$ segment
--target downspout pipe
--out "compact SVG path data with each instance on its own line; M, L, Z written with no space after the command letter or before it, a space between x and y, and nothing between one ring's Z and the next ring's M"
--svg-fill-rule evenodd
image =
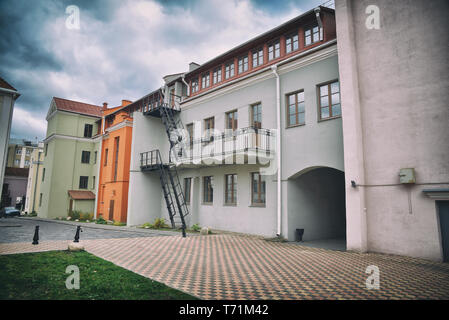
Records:
M276 144L277 148L276 152L277 164L277 236L281 236L282 200L282 172L281 151L282 153L281 144L281 112L280 89L280 78L278 72L278 66L277 64L271 67L272 71L276 78L276 117L277 125Z
M190 95L190 88L188 84L185 80L185 76L183 75L181 79L184 84L186 85L187 89L187 97L191 96Z
M323 28L322 21L320 17L320 7L318 7L314 9L314 10L316 17L319 28L319 35L320 41L323 40Z

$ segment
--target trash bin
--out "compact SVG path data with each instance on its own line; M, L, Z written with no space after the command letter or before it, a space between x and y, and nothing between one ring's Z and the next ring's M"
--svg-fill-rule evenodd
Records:
M295 241L298 242L302 242L303 240L304 229L296 229L295 237Z

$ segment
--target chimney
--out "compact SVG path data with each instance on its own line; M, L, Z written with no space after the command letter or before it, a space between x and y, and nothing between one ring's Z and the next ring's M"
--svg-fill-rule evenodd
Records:
M189 72L190 72L198 68L199 66L200 68L200 65L194 62L190 62L192 63L189 63Z
M106 102L103 103L103 108L102 109L103 111L107 110L108 103Z
M122 99L122 107L126 106L132 103L132 101L128 100Z

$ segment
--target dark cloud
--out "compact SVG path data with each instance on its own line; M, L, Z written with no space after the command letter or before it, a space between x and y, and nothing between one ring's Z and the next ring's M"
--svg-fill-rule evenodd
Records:
M33 139L36 135L42 140L45 136L45 117L52 97L57 96L97 104L107 101L112 106L118 105L122 99L134 100L162 85L162 75L186 71L189 62L194 61L202 63L227 50L285 21L294 15L312 8L321 2L312 0L298 1L289 0L279 1L245 0L240 1L204 0L160 0L156 1L130 0L43 0L39 1L17 0L0 0L0 75L20 91L21 96L17 101L13 121L12 136ZM65 27L66 14L65 10L68 5L76 5L80 8L81 30L70 30Z

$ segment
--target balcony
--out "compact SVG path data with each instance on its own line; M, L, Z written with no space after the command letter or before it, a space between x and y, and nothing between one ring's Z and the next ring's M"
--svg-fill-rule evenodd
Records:
M274 159L275 151L275 131L267 129L260 129L252 127L248 127L220 134L216 134L198 139L191 139L188 144L188 137L183 137L180 143L175 146L170 155L171 161L178 166L187 167L209 166L227 164L265 164Z

